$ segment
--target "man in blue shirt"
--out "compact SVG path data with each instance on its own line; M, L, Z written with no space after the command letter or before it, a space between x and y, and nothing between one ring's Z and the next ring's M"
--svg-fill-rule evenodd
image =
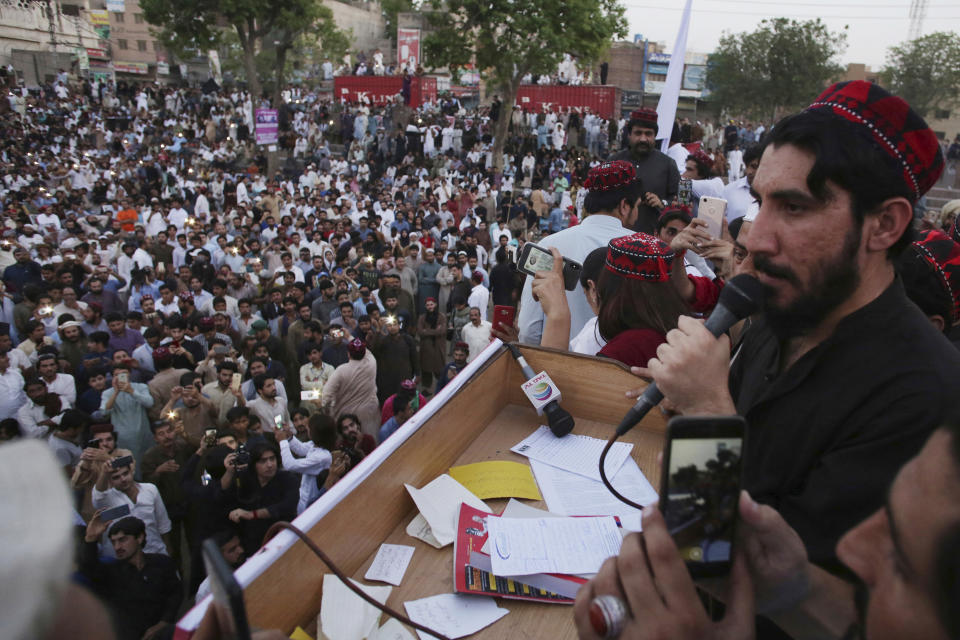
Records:
M378 444L382 443L391 435L395 432L415 413L415 409L410 406L410 399L399 395L396 395L393 400L394 415L381 426L378 435Z

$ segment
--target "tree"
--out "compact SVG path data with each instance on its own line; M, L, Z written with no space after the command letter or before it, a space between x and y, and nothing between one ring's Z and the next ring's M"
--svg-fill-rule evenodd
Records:
M937 107L948 110L960 103L960 43L954 33L936 32L893 47L888 50L887 63L881 74L882 80L890 91L906 100L919 114L926 116Z
M715 52L709 57L706 84L711 93L711 99L728 111L754 116L776 118L779 111L797 109L808 105L829 83L840 75L843 69L834 59L846 49L846 32L831 32L821 20L800 21L783 18L764 19L755 31L748 33L724 34Z
M493 154L496 172L500 172L503 163L502 154L521 78L528 73L541 74L554 72L564 53L570 53L583 62L592 62L599 58L615 37L624 37L627 31L623 6L616 0L526 0L519 2L510 0L432 0L433 10L428 16L432 30L424 40L425 63L432 67L448 66L452 71L473 62L489 84L493 86L503 101L504 107L495 125Z
M408 12L415 9L414 4L412 0L381 0L380 4L384 18L385 26L385 37L395 43L397 38L398 14L402 12Z
M175 51L206 51L221 44L224 38L223 26L233 29L242 51L248 86L255 99L262 95L261 80L257 70L256 57L264 48L264 41L271 42L274 56L274 106L278 106L285 76L286 56L301 35L307 34L338 39L343 37L334 26L332 11L317 0L139 0L147 22L159 28L158 36L163 43Z

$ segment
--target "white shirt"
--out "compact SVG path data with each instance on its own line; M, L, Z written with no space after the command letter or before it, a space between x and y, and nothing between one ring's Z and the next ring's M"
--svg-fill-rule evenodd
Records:
M48 392L57 394L60 398L62 402L61 411L65 411L73 407L76 402L76 387L74 378L71 374L57 373L53 382L47 382L44 378L44 381L47 385Z
M488 320L488 313L489 291L482 283L474 286L472 289L467 302L469 308L475 307L479 309L482 320Z
M597 326L598 319L595 315L587 321L581 330L569 343L569 351L586 355L595 356L605 346L606 342L599 333Z
M20 407L16 414L16 418L19 424L22 437L45 438L50 432L49 426L44 425L42 426L38 424L49 419L45 412L45 406L36 404L28 398L26 402ZM59 424L62 415L58 415L51 419L54 423Z
M726 217L728 222L744 216L747 212L751 205L755 204L755 199L750 193L750 188L746 176L729 183L725 186L722 197L727 200L727 204Z
M24 351L17 347L8 352L8 355L10 359L10 367L19 369L21 373L32 366L32 364Z
M18 411L23 404L28 401L23 389L24 381L19 369L11 362L6 371L0 375L0 420L15 417Z
M492 325L489 321L481 320L480 326L476 326L471 322L465 325L462 329L462 336L469 348L469 354L466 362L471 362L487 345L490 341Z
M102 493L95 486L92 490L92 502L95 509L118 507L125 504L130 507L130 515L138 518L144 522L146 530L146 541L144 549L144 553L157 553L169 555L161 535L171 532L172 527L171 522L156 485L145 483L136 483L138 488L136 504L124 493L112 487ZM112 547L105 532L101 547L101 553L115 558Z
M282 463L285 470L298 473L302 476L297 513L301 513L320 496L320 491L317 486L317 476L324 470L330 468L332 461L332 455L329 451L318 446L311 441L306 443L301 442L295 436L279 442Z
M608 215L594 214L588 216L578 225L550 235L542 239L538 244L544 248L556 247L563 256L582 263L589 253L597 248L606 246L612 239L632 234L631 230L623 226L618 218ZM520 343L539 344L541 338L545 316L539 303L534 301L531 288L533 278L527 277L523 285L518 321ZM569 339L573 339L580 331L588 319L594 315L579 282L575 289L566 293L571 315L571 325Z
M683 174L686 170L686 159L690 154L684 145L678 143L669 147L666 153L666 155L672 159L676 164L680 173Z

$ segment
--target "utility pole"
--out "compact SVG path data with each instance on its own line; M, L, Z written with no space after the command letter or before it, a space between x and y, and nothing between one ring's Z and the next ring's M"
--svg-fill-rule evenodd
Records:
M927 10L928 0L912 0L910 10L910 25L908 33L908 40L913 40L920 37Z

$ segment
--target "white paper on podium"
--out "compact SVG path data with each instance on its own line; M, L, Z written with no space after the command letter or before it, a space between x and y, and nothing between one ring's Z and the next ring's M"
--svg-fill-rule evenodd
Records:
M434 547L439 549L444 546L433 536L430 526L422 514L418 513L407 526L405 530L407 534L424 542Z
M407 613L411 620L428 627L453 639L470 635L492 624L507 614L509 610L497 607L494 598L469 595L451 594L441 594L403 603ZM437 640L433 635L417 630L420 640ZM509 633L504 632L503 637L507 637Z
M537 430L512 448L513 452L595 480L600 481L599 460L606 441L582 435L569 434L563 437L556 437L547 426L540 426ZM605 463L605 470L608 477L614 476L628 457L633 447L631 443L618 442L614 444L608 454Z
M387 582L394 585L399 586L415 550L413 546L388 544L384 543L380 547L373 561L364 576L366 580Z
M491 511L485 503L447 474L442 474L420 489L404 484L429 526L433 536L443 547L454 542L457 521L461 503L465 503L477 509L490 513Z
M619 554L622 537L614 519L610 516L573 518L487 518L487 528L491 541L491 559L492 573L498 576L520 576L538 573L581 574L596 573L606 559Z
M414 636L398 621L391 617L387 622L369 636L367 640L415 640Z
M352 591L333 574L325 574L323 580L323 591L319 621L319 626L323 634L330 640L361 640L376 631L381 611L361 598ZM393 588L388 586L368 586L352 581L369 595L382 604L386 602Z
M625 531L641 531L641 512L623 503L611 494L602 483L536 460L531 460L531 466L544 499L551 512L571 516L608 515L619 517ZM644 506L654 503L658 500L658 495L640 469L635 460L629 457L611 481L617 491Z
M533 518L556 517L563 517L563 515L550 513L549 511L530 506L515 499L511 498L499 517L516 518ZM490 554L490 538L488 537L481 548L481 552L488 555Z

